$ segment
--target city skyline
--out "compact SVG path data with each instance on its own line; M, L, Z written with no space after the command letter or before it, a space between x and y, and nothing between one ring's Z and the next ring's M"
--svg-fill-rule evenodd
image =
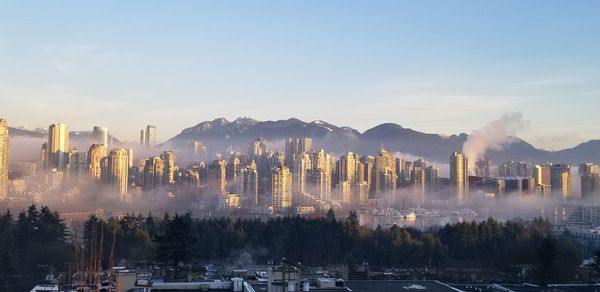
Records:
M594 28L600 24L594 12L600 4L592 2L558 2L548 5L538 1L464 2L449 6L433 1L408 2L383 1L373 6L359 2L239 3L234 7L220 3L119 3L118 7L113 3L60 3L28 5L27 1L12 2L2 1L0 5L0 64L0 97L4 105L0 114L15 126L42 127L55 122L68 123L73 129L86 130L92 126L91 121L109 128L114 135L126 140L137 140L140 128L155 123L159 129L159 140L174 136L182 129L201 121L223 116L231 120L242 115L261 120L275 120L293 117L308 121L323 120L363 131L380 123L391 122L423 132L446 134L469 133L503 112L522 112L529 125L517 135L537 146L552 150L567 148L598 137L594 125L600 121L594 111L599 105L599 39Z
M177 162L175 151L167 150L158 155L135 157L133 148L108 148L97 142L104 139L110 129L95 127L88 153L69 147L69 125L56 123L49 125L47 141L41 142L40 155L36 161L16 161L11 164L18 169L8 181L8 133L6 120L0 119L3 135L0 151L3 157L0 166L0 180L9 183L10 199L16 201L31 199L40 203L44 195L55 195L64 190L63 201L70 201L81 193L78 187L101 187L91 192L104 196L109 195L109 201L134 203L144 196L154 196L163 191L169 197L176 197L177 189L184 193L207 196L216 203L217 208L248 208L251 213L267 206L269 212L286 213L294 210L300 214L324 211L335 205L339 208L399 206L409 200L426 204L435 204L439 199L450 200L460 206L483 199L507 200L507 195L537 195L542 199L551 199L557 201L596 200L600 194L598 165L590 162L579 164L578 174L582 184L573 184L574 169L570 164L543 162L535 163L511 160L497 165L495 169L493 161L476 156L476 163L469 163L469 156L454 151L449 157L449 177L441 176L440 167L423 159L398 157L381 146L376 155L347 152L338 156L313 148L313 139L308 137L294 137L286 139L284 152L268 150L265 140L258 138L249 142L244 152L216 152L213 158L208 157L203 142L195 141L178 150L182 165ZM491 137L491 131L506 131L492 123L488 127L480 130L467 141L479 146L482 152L467 150L467 153L485 153L486 149L493 149L501 137ZM140 145L149 148L157 147L151 141L155 133L145 136ZM41 192L27 190L42 178ZM149 125L146 132L153 133L156 127Z
M359 292L411 290L444 291L596 291L600 285L600 38L600 1L532 0L462 0L146 1L0 0L0 291L194 291L275 292L312 291Z

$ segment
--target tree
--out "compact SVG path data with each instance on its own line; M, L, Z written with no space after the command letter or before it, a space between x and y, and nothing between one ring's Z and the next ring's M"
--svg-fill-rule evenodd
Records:
M8 211L0 217L0 275L10 274L15 272L16 267L18 260L15 250L14 225L14 220L10 210L6 210Z
M156 240L157 248L157 260L166 264L177 264L181 262L186 263L190 262L192 259L192 251L191 249L192 245L197 239L191 235L191 217L190 213L186 213L183 217L177 214L171 219L167 223L165 235L158 236Z
M357 237L360 224L357 212L353 210L349 212L349 215L346 221L350 232Z
M411 228L398 227L368 229L359 225L359 215L353 211L343 220L336 220L332 209L325 218L285 217L274 218L263 221L258 219L232 219L227 217L204 219L192 219L190 214L169 216L157 221L150 215L145 218L139 215L129 214L119 219L112 217L103 225L109 229L104 231L105 236L117 235L116 253L120 258L141 260L153 258L166 265L174 265L202 260L227 260L250 254L255 262L285 258L312 266L345 263L352 269L356 265L366 262L377 267L458 267L487 268L509 272L514 264L532 265L536 267L529 280L537 280L544 283L573 280L581 257L579 246L566 234L557 238L552 231L552 225L544 220L499 222L491 219L479 222L461 222L423 231ZM36 211L32 209L29 216L25 211L17 222L29 222L27 217L35 217ZM106 243L113 241L105 238ZM2 224L0 219L0 233Z
M556 240L552 237L546 235L541 241L537 250L537 257L538 263L536 269L536 276L538 280L541 284L545 285L549 284L551 280L556 280L559 275L559 270L557 266L557 262L558 254Z
M145 227L151 239L154 239L157 229L156 223L154 217L153 218L151 211L146 218L144 223L145 225Z
M336 220L336 218L334 212L332 208L330 208L327 213L326 217L328 222L335 222Z

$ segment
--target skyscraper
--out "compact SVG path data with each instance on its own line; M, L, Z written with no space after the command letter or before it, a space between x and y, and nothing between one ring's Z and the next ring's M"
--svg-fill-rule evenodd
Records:
M468 179L468 158L461 153L453 153L450 157L450 185L453 193L459 204L463 204L465 197L469 190Z
M327 201L331 201L331 173L326 171L322 169L316 170L311 170L310 177L311 183L315 186L316 190L315 189L315 194L319 199Z
M363 179L365 183L369 186L369 198L372 198L371 197L374 192L374 170L375 158L372 156L361 156L360 161L364 167L364 177ZM398 166L397 168L397 172L398 174ZM402 169L401 166L399 169Z
M187 142L186 143L186 158L188 162L194 162L201 159L206 159L207 155L206 154L206 147L202 141L189 141Z
M248 150L248 154L249 158L254 160L261 156L262 154L266 153L266 144L265 140L261 138L258 138L253 141L249 143Z
M49 126L48 137L48 148L47 152L48 156L47 162L48 161L49 168L55 168L59 171L63 171L67 163L67 153L69 149L69 134L68 125L64 124L53 124Z
M256 206L258 203L258 175L257 171L250 166L246 166L238 169L234 181L235 190L242 200L242 205L249 206Z
M181 179L181 183L186 187L185 190L188 191L194 191L199 187L200 183L200 175L197 171L189 169L185 171L184 171L182 176Z
M292 206L292 175L288 167L283 166L274 170L272 174L271 181L271 204L274 211L280 211L283 209L288 208Z
M143 145L141 146L145 145L145 131L142 129L140 132L140 145Z
M293 169L294 165L295 155L303 153L312 153L312 139L304 137L302 138L289 138L286 140L285 159L285 165Z
M152 125L148 125L146 128L145 135L145 145L148 147L154 147L157 143L157 137L156 126Z
M294 156L297 152L297 138L289 138L286 140L285 151L285 165L289 167L293 167L293 162Z
M392 154L383 148L381 148L378 154L375 158L374 177L375 185L374 190L376 194L392 193L395 192L398 180L396 168L396 161Z
M498 166L497 171L498 176L507 177L533 177L533 166L529 163L522 162L516 161L508 161Z
M425 170L426 192L430 194L433 193L437 193L439 190L439 169L436 167L432 166L428 166Z
M581 194L582 198L587 199L600 199L600 175L597 173L585 173L581 175Z
M129 168L133 167L133 158L134 160L133 150L132 148L128 148L126 149L127 151L128 162L128 166Z
M492 175L493 165L493 161L489 159L484 158L479 160L475 163L475 169L476 173L475 174L476 176L485 177L491 177Z
M571 172L570 174L571 169L570 165L566 164L553 164L551 168L551 188L554 193L560 196L565 199L571 197L572 193L571 192L572 181L571 180Z
M410 176L412 168L412 162L408 161L410 164L411 162L410 167L407 166L405 161L401 158L395 158L395 165L396 175L398 179L397 185L400 187L400 186L404 186L409 180L410 182ZM374 164L374 159L373 161L373 166Z
M108 148L110 148L109 141L109 129L105 127L95 126L94 125L92 134L93 142L94 143L98 144L102 144Z
M325 153L325 151L321 149L321 150L312 154L311 164L312 162L309 178L312 184L316 187L315 194L322 200L330 201L331 199L332 176L333 168L333 160L331 155Z
M551 182L551 164L549 163L545 163L545 164L533 166L532 176L535 179L536 185L541 185L550 186Z
M68 163L67 168L68 170L66 174L70 179L80 179L86 176L89 170L87 163L87 152L80 152L76 149L71 149L68 153Z
M410 175L412 168L413 161L405 161L401 159L397 159L397 165L401 165L403 166L403 170L401 171L404 177L402 178L405 180L410 180ZM398 171L397 171L398 173L400 172Z
M581 176L581 194L582 198L589 199L600 199L600 179L599 172L597 164L589 163L584 163L579 165L579 173Z
M296 154L294 165L293 175L294 181L293 186L294 184L294 192L297 196L307 192L307 188L308 172L311 168L311 164L310 155L307 153L302 153L300 154Z
M90 177L97 180L101 179L102 172L101 163L102 158L106 157L107 153L107 149L105 145L101 144L92 144L89 149L87 155L88 173Z
M270 158L270 165L271 169L274 168L280 167L285 165L285 154L277 152L275 152Z
M358 155L352 152L349 152L345 155L341 156L337 164L337 175L338 187L340 191L340 195L342 202L347 204L354 203L354 198L356 193L356 186L359 181L359 166Z
M542 181L542 166L537 164L532 167L532 177L534 178L536 185L540 185Z
M226 195L227 193L226 169L227 165L227 160L216 160L208 166L208 184L209 190L220 195Z
M48 161L48 144L47 142L43 142L40 151L40 165L42 170L46 170L49 168Z
M593 163L583 163L579 165L578 173L581 175L592 174L598 174L599 172L598 165Z
M355 183L357 179L357 164L358 160L356 154L352 152L349 152L345 155L341 156L338 162L338 170L337 170L339 185L346 181L351 185Z
M326 162L326 157L327 155L323 149L319 150L319 151L312 153L311 161L312 165L311 164L311 169L324 169Z
M355 201L350 203L355 205L359 205L362 206L366 205L369 201L369 187L367 183L365 182L361 182L357 184L356 188Z
M127 149L118 148L111 151L108 157L108 176L107 181L110 186L111 194L117 199L124 201L128 192L128 164Z
M0 200L6 199L8 192L8 162L9 140L9 135L7 121L4 119L0 119Z
M230 180L234 179L237 174L237 170L240 166L241 162L238 154L232 154L230 157L228 164L227 162L226 173L226 180Z
M167 184L174 184L175 182L174 176L175 170L175 157L172 151L164 151L161 157L164 163L164 176L165 176L163 181Z
M162 186L164 182L164 161L159 157L151 157L146 161L144 165L143 180L143 189L146 190L150 190L150 189Z
M55 190L63 183L64 173L63 171L57 171L57 169L52 169L51 171L44 174L44 184L51 190Z
M421 159L413 162L413 168L411 172L411 182L415 195L417 195L419 201L423 203L425 201L426 181L426 177L425 168L427 167L427 163Z
M313 150L313 142L311 138L303 137L305 138L298 138L297 143L297 153L311 153Z

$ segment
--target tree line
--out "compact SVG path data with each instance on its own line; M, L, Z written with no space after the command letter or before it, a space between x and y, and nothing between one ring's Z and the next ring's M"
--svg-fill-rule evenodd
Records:
M70 235L65 224L56 211L52 211L46 207L38 208L33 204L26 210L21 212L15 217L9 209L0 216L0 291L23 291L31 289L40 279L44 279L45 274L53 270L63 269L65 264L73 261L73 246L69 239Z
M357 214L353 212L344 220L337 220L331 211L326 218L283 217L264 220L256 219L234 219L226 217L205 219L193 219L190 213L167 215L160 219L151 215L127 214L120 219L110 218L106 224L97 224L103 221L93 216L89 219L85 226L104 226L105 242L110 242L111 234L116 234L115 257L140 262L156 262L165 265L214 261L233 261L242 253L250 254L257 263L275 262L284 257L291 261L310 266L320 266L332 264L347 264L351 267L367 263L373 267L458 268L478 268L508 271L517 266L526 266L531 268L530 278L543 282L572 280L584 253L568 235L555 236L552 231L552 224L540 218L529 221L513 221L501 222L491 219L479 222L461 222L423 231L396 226L372 229L360 226ZM86 236L91 233L87 227Z
M552 233L552 224L542 219L500 222L490 219L479 222L460 222L424 231L400 227L370 229L360 226L357 214L351 211L347 218L338 220L332 212L321 218L285 217L266 219L234 219L229 217L196 219L190 213L161 216L133 214L103 219L91 215L84 223L81 234L71 234L57 212L44 207L38 209L34 204L15 218L9 210L0 216L0 277L6 278L12 275L39 274L46 266L64 270L65 264L82 258L99 257L97 266L106 268L122 258L130 262L141 262L172 266L182 263L186 264L203 263L210 261L232 261L242 253L249 254L256 263L276 262L283 258L309 266L320 266L332 264L346 264L351 267L367 264L372 267L423 268L433 269L450 268L478 268L508 271L515 266L533 267L529 278L541 282L560 282L573 280L584 253L568 235L557 236Z

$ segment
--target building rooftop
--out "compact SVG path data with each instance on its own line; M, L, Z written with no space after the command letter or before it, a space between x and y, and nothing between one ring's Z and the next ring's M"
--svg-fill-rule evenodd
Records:
M368 292L372 291L385 292L408 291L436 292L457 291L462 291L437 281L410 281L398 280L382 281L366 280L358 281L347 281L346 286L354 292Z
M355 291L353 290L349 290L344 287L344 288L340 287L332 288L322 288L310 287L309 291L318 292L336 292ZM253 282L249 284L254 290L256 292L267 292L268 290L268 283L264 282ZM377 290L370 290L373 291L379 291ZM302 289L298 290L302 292Z
M600 285L576 284L563 284L549 285L549 287L541 287L536 285L526 284L452 284L451 286L456 289L455 291L475 292L490 292L503 291L526 292L537 292L554 291L569 292L574 291L589 292L595 292L600 291Z

